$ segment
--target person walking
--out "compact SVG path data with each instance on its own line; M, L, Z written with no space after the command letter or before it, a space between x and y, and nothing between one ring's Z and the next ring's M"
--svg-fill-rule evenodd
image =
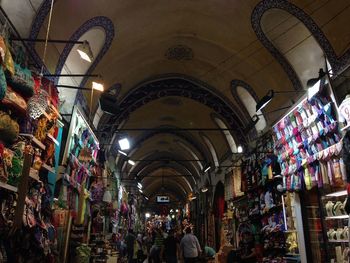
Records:
M164 242L164 252L165 262L168 263L177 263L177 254L179 245L174 235L174 230L171 229L169 232L167 237Z
M180 243L180 247L184 258L184 262L187 263L193 263L197 261L198 257L202 252L199 242L197 238L193 233L192 235L192 229L188 226L185 231L186 233L184 237L182 239Z
M128 263L133 263L134 261L134 247L136 239L136 238L134 234L132 229L129 229L128 233L125 238L125 242L127 247L127 253Z

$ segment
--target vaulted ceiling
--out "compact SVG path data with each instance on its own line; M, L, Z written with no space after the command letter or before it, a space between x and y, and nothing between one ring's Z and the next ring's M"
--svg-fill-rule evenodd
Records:
M117 87L115 94L121 111L115 116L103 115L95 128L107 135L109 142L114 134L110 153L115 155L117 165L123 177L138 177L143 180L146 195L153 196L167 188L175 200L185 200L188 193L196 189L196 182L208 180L208 174L202 171L208 164L213 167L230 158L237 145L245 145L257 131L247 131L254 102L239 96L237 86L246 89L254 100L263 97L269 89L284 90L305 89L306 80L316 76L320 67L325 68L325 56L334 73L339 73L348 66L350 55L350 2L346 0L296 0L292 1L274 0L230 0L204 1L184 0L173 1L103 0L55 0L50 35L51 39L89 40L96 60L90 64L79 59L73 45L49 44L46 70L52 73L96 73L102 75L105 87ZM47 28L50 0L2 0L1 5L23 38L44 38ZM290 100L298 97L281 95L266 107L264 118L269 126L280 116L281 112L270 114L268 112L290 104ZM67 113L77 101L90 101L91 92L70 92L61 88L61 98L66 104L61 108ZM128 153L130 159L138 160L133 168L127 164L126 159L116 152L117 139L120 134L129 136L133 147ZM59 78L56 82L90 87L93 78L65 79ZM44 45L37 43L29 46L34 57L40 62ZM219 130L218 118L231 131L225 133ZM99 95L94 93L92 111L96 111ZM230 145L227 135L231 135L236 145ZM250 101L246 106L243 101Z

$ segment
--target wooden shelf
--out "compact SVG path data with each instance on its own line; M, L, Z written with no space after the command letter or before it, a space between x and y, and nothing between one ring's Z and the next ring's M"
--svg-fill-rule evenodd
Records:
M349 240L329 240L330 243L349 243Z
M52 173L55 173L55 168L50 166L46 164L43 164L42 167L43 168Z
M330 216L325 218L325 220L329 220L344 219L348 219L349 217L349 215L339 215L337 216Z
M48 134L47 137L51 140L58 146L60 145L58 141L50 134Z
M30 171L29 176L33 179L37 181L40 181L39 172L36 170L32 168L30 168Z
M11 191L16 192L18 191L18 188L10 185L6 183L0 182L0 187Z
M46 148L46 146L33 135L31 134L21 133L18 135L29 138L32 142L33 142L43 150L47 149Z

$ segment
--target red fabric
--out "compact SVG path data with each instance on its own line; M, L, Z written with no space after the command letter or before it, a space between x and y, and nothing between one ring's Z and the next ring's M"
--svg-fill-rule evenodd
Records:
M347 186L347 191L349 197L350 195L350 183L348 183Z
M225 202L224 197L217 197L216 204L217 208L216 213L216 217L221 219L223 217L224 213L224 208Z

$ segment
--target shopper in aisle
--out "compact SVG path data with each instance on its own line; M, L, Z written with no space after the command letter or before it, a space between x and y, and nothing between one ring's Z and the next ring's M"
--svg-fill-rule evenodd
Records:
M128 263L133 263L134 261L134 247L136 240L136 238L132 229L129 229L128 233L125 238L125 242L127 247L127 253Z
M186 232L185 236L181 239L180 245L181 251L184 258L184 262L187 263L197 262L198 257L202 252L199 242L197 238L193 233L192 235L192 229L188 226L185 231Z
M165 262L168 263L177 263L177 259L178 251L179 244L178 244L177 240L174 235L174 230L171 229L169 232L167 237L164 242L164 254Z
M241 242L240 240L239 246L241 250L241 261L239 262L246 263L255 263L257 260L256 256L255 249L254 239L252 233L248 232L243 232L241 236Z
M150 261L154 263L158 263L162 262L163 253L164 245L164 239L163 234L161 228L157 228L155 231L155 234L154 243L151 249L150 254Z

